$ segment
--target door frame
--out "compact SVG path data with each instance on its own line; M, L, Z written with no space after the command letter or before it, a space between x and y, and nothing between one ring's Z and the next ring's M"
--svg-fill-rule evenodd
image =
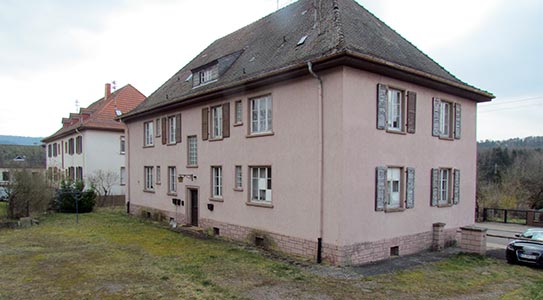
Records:
M192 216L192 200L191 191L195 190L197 192L198 196L198 212L197 219L199 225L199 220L200 210L199 206L200 200L199 201L200 196L199 187L197 186L186 186L186 197L187 201L186 210L187 222L186 220L187 225L191 225L191 227L193 223Z

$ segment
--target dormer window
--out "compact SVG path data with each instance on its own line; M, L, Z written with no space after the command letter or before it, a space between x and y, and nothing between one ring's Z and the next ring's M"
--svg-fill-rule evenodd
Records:
M193 87L196 87L204 85L214 81L218 79L218 65L219 64L215 63L214 64L206 66L206 67L199 69L193 71L192 75L193 83Z

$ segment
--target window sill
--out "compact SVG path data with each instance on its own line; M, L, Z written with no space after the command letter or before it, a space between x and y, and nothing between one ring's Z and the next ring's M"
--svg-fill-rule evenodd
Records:
M120 186L126 186L126 184L125 183L121 183Z
M388 133L401 135L405 135L407 134L406 132L402 130L386 129L385 131Z
M269 203L250 202L246 202L246 205L249 206L261 207L268 208L272 208L274 207L273 204Z
M222 198L216 198L213 197L209 198L209 201L218 202L224 202L224 199Z
M186 168L198 168L198 165L186 165Z
M154 195L155 191L153 190L148 190L144 189L143 192L148 193L153 193Z
M274 134L274 132L265 132L263 133L253 133L246 135L246 138L251 138L267 136L273 136Z
M442 140L450 141L454 141L454 138L453 137L445 136L439 136L439 139Z
M221 141L225 138L221 137L216 137L218 138L211 138L210 137L209 142Z
M127 153L125 152L120 152L120 155L125 155Z
M143 148L154 148L154 145L144 145Z
M454 205L451 203L447 203L449 204L439 204L435 207L440 208L444 208L451 207Z
M166 146L172 146L177 144L177 142L173 142L169 143L166 143Z
M233 126L235 127L242 126L243 125L242 121L241 123L234 123Z
M243 188L233 188L233 190L239 192L243 192Z
M400 208L385 208L384 212L386 213L390 213L401 212L405 211L406 209L402 207L398 207Z
M177 196L178 195L177 192L168 192L167 195L170 196Z

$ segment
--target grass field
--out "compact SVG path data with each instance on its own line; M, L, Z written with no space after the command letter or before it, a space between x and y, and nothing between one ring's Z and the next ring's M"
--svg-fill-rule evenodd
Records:
M7 202L0 202L0 220L7 218Z
M440 262L386 275L351 279L339 279L315 274L308 270L264 257L257 251L251 251L239 246L215 240L200 240L175 233L155 224L124 215L121 210L101 210L96 213L81 215L77 226L74 215L64 214L51 215L42 221L40 225L29 229L14 230L0 229L0 299L229 299L456 299L543 299L543 270L508 265L502 261L470 255L458 255Z

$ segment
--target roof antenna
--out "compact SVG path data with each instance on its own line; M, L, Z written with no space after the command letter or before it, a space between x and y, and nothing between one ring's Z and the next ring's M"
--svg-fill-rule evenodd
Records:
M117 96L115 93L114 102L114 111L116 116L119 117L122 115L122 111L117 108ZM116 81L114 80L111 82L112 84L113 93L117 92L116 91Z
M75 103L76 112L79 113L80 105L78 100L76 98Z
M275 10L279 10L279 0L276 1L277 7L277 9Z

